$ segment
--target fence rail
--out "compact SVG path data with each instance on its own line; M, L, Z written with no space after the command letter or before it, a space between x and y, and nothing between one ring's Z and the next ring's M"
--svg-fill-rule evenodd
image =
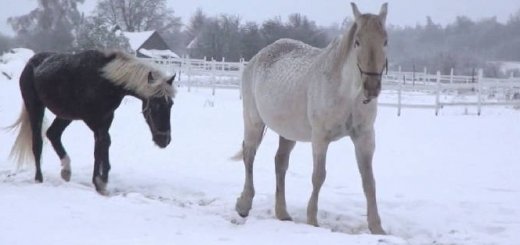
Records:
M429 74L426 69L422 72L404 72L399 69L399 71L391 71L383 77L383 93L386 97L379 100L379 106L392 107L396 108L399 116L404 108L415 109L433 109L437 116L443 107L475 107L479 116L483 107L496 106L509 106L520 107L520 77L511 77L506 79L490 78L484 77L481 69L476 76L466 76L454 75L453 69L449 75L439 73ZM170 74L177 73L177 84L188 87L188 92L193 87L208 87L212 89L214 95L217 88L240 89L242 72L247 63L243 59L239 62L231 62L202 59L191 59L187 57L170 59L142 59L155 65L160 69ZM415 94L431 100L427 103L422 103L404 98Z

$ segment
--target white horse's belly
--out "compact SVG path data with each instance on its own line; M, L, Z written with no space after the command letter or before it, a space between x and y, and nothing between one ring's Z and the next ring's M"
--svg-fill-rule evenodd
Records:
M273 89L267 80L262 83L257 85L256 90L256 95L264 95L256 97L256 102L259 114L262 120L266 125L268 127L284 138L295 141L311 141L311 131L312 131L307 114L306 94L302 88L289 88L278 84L276 89Z

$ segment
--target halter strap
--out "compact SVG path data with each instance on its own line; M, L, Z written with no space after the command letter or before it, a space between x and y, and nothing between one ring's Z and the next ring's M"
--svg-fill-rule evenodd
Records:
M164 131L160 131L156 129L154 120L153 119L150 113L145 113L150 110L150 101L149 99L145 99L146 101L145 107L143 111L142 111L146 118L150 121L151 125L150 125L154 134L163 136L166 135L166 136L170 135L171 131L170 130Z
M381 72L380 73L374 72L367 72L363 71L358 62L357 65L361 75L370 76L376 76L380 78L381 79L383 75L383 72L384 74L386 69L386 76L388 73L388 59L385 59L385 64ZM371 99L365 99L364 101L363 99L363 104L367 104L371 102Z
M357 64L358 68L361 74L361 75L370 76L377 76L381 78L385 72L386 69L386 74L388 74L388 59L385 59L385 65L382 70L382 71L378 73L376 72L367 72L362 69L359 64L358 62Z

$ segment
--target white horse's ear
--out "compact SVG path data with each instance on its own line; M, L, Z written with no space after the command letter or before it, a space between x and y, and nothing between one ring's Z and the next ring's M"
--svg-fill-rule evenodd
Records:
M351 4L354 16L356 21L357 21L362 14L360 12L357 6L354 2L351 2Z
M380 18L382 23L384 24L382 25L385 25L387 16L388 8L388 3L384 3L381 8L379 15Z

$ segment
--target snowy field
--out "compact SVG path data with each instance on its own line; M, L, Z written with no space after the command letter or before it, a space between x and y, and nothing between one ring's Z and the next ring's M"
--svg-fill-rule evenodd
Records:
M97 194L90 180L93 166L93 135L82 122L73 122L64 133L63 142L72 160L72 180L68 183L61 181L59 161L48 141L44 147L42 168L45 183L34 184L34 169L16 171L16 165L7 157L16 134L0 131L0 244L271 244L462 244L469 245L492 244L520 244L520 111L506 108L484 109L483 116L466 115L463 108L444 109L438 118L429 110L407 110L398 118L394 108L380 108L376 125L377 135L377 148L374 161L379 208L383 226L390 236L371 236L367 227L365 201L351 143L348 137L330 145L328 157L328 175L320 196L319 216L320 228L305 225L306 206L311 190L311 151L309 143L299 143L293 152L287 178L287 207L295 222L283 222L275 219L273 210L275 185L274 158L278 140L274 132L268 131L258 151L255 168L256 195L250 217L246 219L239 218L234 209L235 201L242 189L244 170L242 163L228 160L240 148L242 137L241 104L237 90L220 90L212 97L210 89L180 88L172 113L172 144L162 151L154 145L147 126L140 112L140 101L127 97L117 111L112 127L111 172L108 197ZM0 75L0 126L7 126L17 119L21 103L17 79L9 80ZM10 65L0 65L0 69L10 69L17 78L21 61ZM48 122L54 117L47 112Z

